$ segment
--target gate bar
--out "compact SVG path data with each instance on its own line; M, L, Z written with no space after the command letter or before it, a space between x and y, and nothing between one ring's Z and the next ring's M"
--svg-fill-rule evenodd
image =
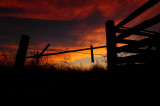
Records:
M117 30L118 29L132 20L141 14L148 9L155 5L159 2L160 2L160 0L150 0L136 10L127 17L116 26Z

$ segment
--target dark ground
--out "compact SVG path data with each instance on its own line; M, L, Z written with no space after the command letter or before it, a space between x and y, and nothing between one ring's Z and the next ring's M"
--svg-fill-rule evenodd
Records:
M117 71L107 72L109 71L103 71L81 72L68 72L60 71L62 72L52 71L20 71L20 72L12 70L7 70L7 71L3 68L1 68L0 80L1 84L1 91L2 97L1 101L6 104L0 106L18 105L22 105L21 106L25 105L29 106L32 105L36 106L40 105L47 106L72 106L70 105L77 106L90 106L94 105L101 106L144 106L148 105L152 106L156 106L156 102L158 98L159 85L157 69L153 69L152 67L141 67L130 67L125 69L121 69L120 66Z

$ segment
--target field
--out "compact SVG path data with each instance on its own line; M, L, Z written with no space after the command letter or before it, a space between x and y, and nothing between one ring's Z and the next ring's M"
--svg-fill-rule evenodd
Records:
M20 70L10 69L6 67L0 67L1 73L0 71L1 85L1 91L7 95L7 101L13 101L11 102L6 102L6 104L14 104L20 103L21 100L25 102L21 103L30 105L32 100L33 105L54 105L56 102L60 105L75 105L74 102L72 101L77 101L76 104L77 105L84 105L85 100L87 101L86 105L91 105L95 104L103 106L105 104L109 106L115 106L123 105L128 106L128 104L133 105L139 105L143 106L145 104L154 104L149 100L153 99L153 96L157 91L156 83L158 82L156 78L156 70L149 71L151 70L143 67L147 66L140 66L127 68L126 70L119 67L119 70L110 72L97 65L91 68L87 71L83 71L80 69L74 70L76 69L61 70L51 67L49 69L44 67L39 68L35 66L30 67L26 67L24 70ZM19 96L18 102L15 98L16 95Z

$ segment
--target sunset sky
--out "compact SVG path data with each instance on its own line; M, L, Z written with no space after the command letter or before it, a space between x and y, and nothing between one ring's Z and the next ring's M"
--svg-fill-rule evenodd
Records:
M24 34L30 36L29 50L27 55L30 55L31 51L37 50L41 51L49 42L51 45L48 50L48 53L58 52L68 50L88 48L92 43L93 47L98 46L102 46L106 45L105 24L106 20L115 20L116 25L131 13L146 2L149 0L0 0L0 55L2 54L1 52L4 51L9 54L10 54L12 50L12 54L16 54L16 53L21 35ZM75 64L90 64L90 51L86 51L78 53L70 53L63 55L58 55L50 57L53 60L58 61L66 59L69 60ZM160 13L160 3L148 10L125 26L131 27L135 25ZM106 49L98 49L93 51L97 61L105 60L103 57L106 53ZM160 25L155 27L150 28L155 31L160 29ZM135 40L140 38L132 36Z

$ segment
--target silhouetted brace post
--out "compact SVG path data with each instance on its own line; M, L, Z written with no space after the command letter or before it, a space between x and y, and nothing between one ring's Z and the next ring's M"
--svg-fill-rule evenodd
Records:
M106 22L106 37L107 41L106 39L107 47L107 57L108 67L108 71L115 71L116 67L116 59L117 55L116 50L116 34L114 22L115 21L109 20Z
M91 44L90 48L91 46L91 62L94 63L94 59L93 50L93 46Z
M29 42L29 36L23 35L22 34L20 41L19 46L16 57L15 64L15 68L18 69L23 69L24 67L24 65L26 58L27 51Z
M39 63L40 59L45 51L47 50L50 45L49 43L39 55L39 52L37 50L36 62L37 66Z
M46 50L47 50L50 45L49 43L39 55L41 57Z

